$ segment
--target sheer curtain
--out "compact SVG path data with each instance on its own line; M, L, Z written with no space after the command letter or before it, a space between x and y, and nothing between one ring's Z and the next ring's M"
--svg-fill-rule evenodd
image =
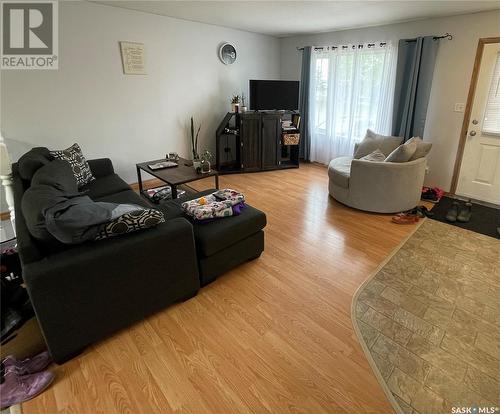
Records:
M393 94L395 77L396 49L389 43L372 43L360 45L349 45L313 50L311 60L310 107L309 114L311 142L310 160L328 164L334 157L352 155L355 144L363 139L368 128L382 134L389 134L391 127Z

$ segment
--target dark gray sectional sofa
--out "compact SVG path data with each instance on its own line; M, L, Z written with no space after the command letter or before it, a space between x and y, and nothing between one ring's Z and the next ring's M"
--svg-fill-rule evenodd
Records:
M186 300L197 294L199 288L235 266L259 256L264 248L265 214L249 206L241 215L202 224L193 223L183 216L179 200L170 201L159 207L165 214L166 221L153 228L109 239L68 246L49 246L32 237L24 220L21 202L24 193L30 185L29 181L22 179L18 170L18 164L13 164L13 171L17 240L26 285L42 331L53 359L58 363L64 362L80 352L90 344L173 303ZM83 188L94 201L137 204L151 208L150 204L136 193L115 173L110 159L89 160L89 165L96 180ZM193 196L193 198L213 191L209 190Z

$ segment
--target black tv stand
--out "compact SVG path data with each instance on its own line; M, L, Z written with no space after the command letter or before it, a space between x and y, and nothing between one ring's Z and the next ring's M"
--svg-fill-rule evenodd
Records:
M300 139L299 125L301 116L295 111L250 111L242 113L227 113L217 129L216 134L216 156L217 170L222 174L227 173L250 172L299 167L299 147L297 139ZM285 129L283 125L295 119L297 123ZM290 145L290 138L295 139Z

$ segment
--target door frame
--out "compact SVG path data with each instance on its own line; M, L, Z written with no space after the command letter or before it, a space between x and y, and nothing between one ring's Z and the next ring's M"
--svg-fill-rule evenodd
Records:
M492 37L488 38L479 38L470 84L463 120L454 167L450 191L451 195L455 195L458 185L458 181L463 157L464 153L466 140L468 133L471 111L475 95L478 78L485 44L496 43L500 43L500 37Z

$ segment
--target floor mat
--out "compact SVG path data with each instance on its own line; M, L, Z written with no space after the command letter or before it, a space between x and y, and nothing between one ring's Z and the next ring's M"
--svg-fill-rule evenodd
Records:
M452 204L455 199L448 197L442 197L440 201L432 209L433 219L465 229L496 238L500 238L496 230L497 226L500 226L500 209L497 209L473 203L471 220L467 223L449 223L445 217ZM460 201L458 202L462 204L464 202Z
M425 220L400 249L358 291L353 299L352 316L354 327L364 351L378 379L397 413L418 413L447 414L454 412L452 407L470 407L473 413L484 407L500 407L500 302L500 241L483 235L431 220Z

